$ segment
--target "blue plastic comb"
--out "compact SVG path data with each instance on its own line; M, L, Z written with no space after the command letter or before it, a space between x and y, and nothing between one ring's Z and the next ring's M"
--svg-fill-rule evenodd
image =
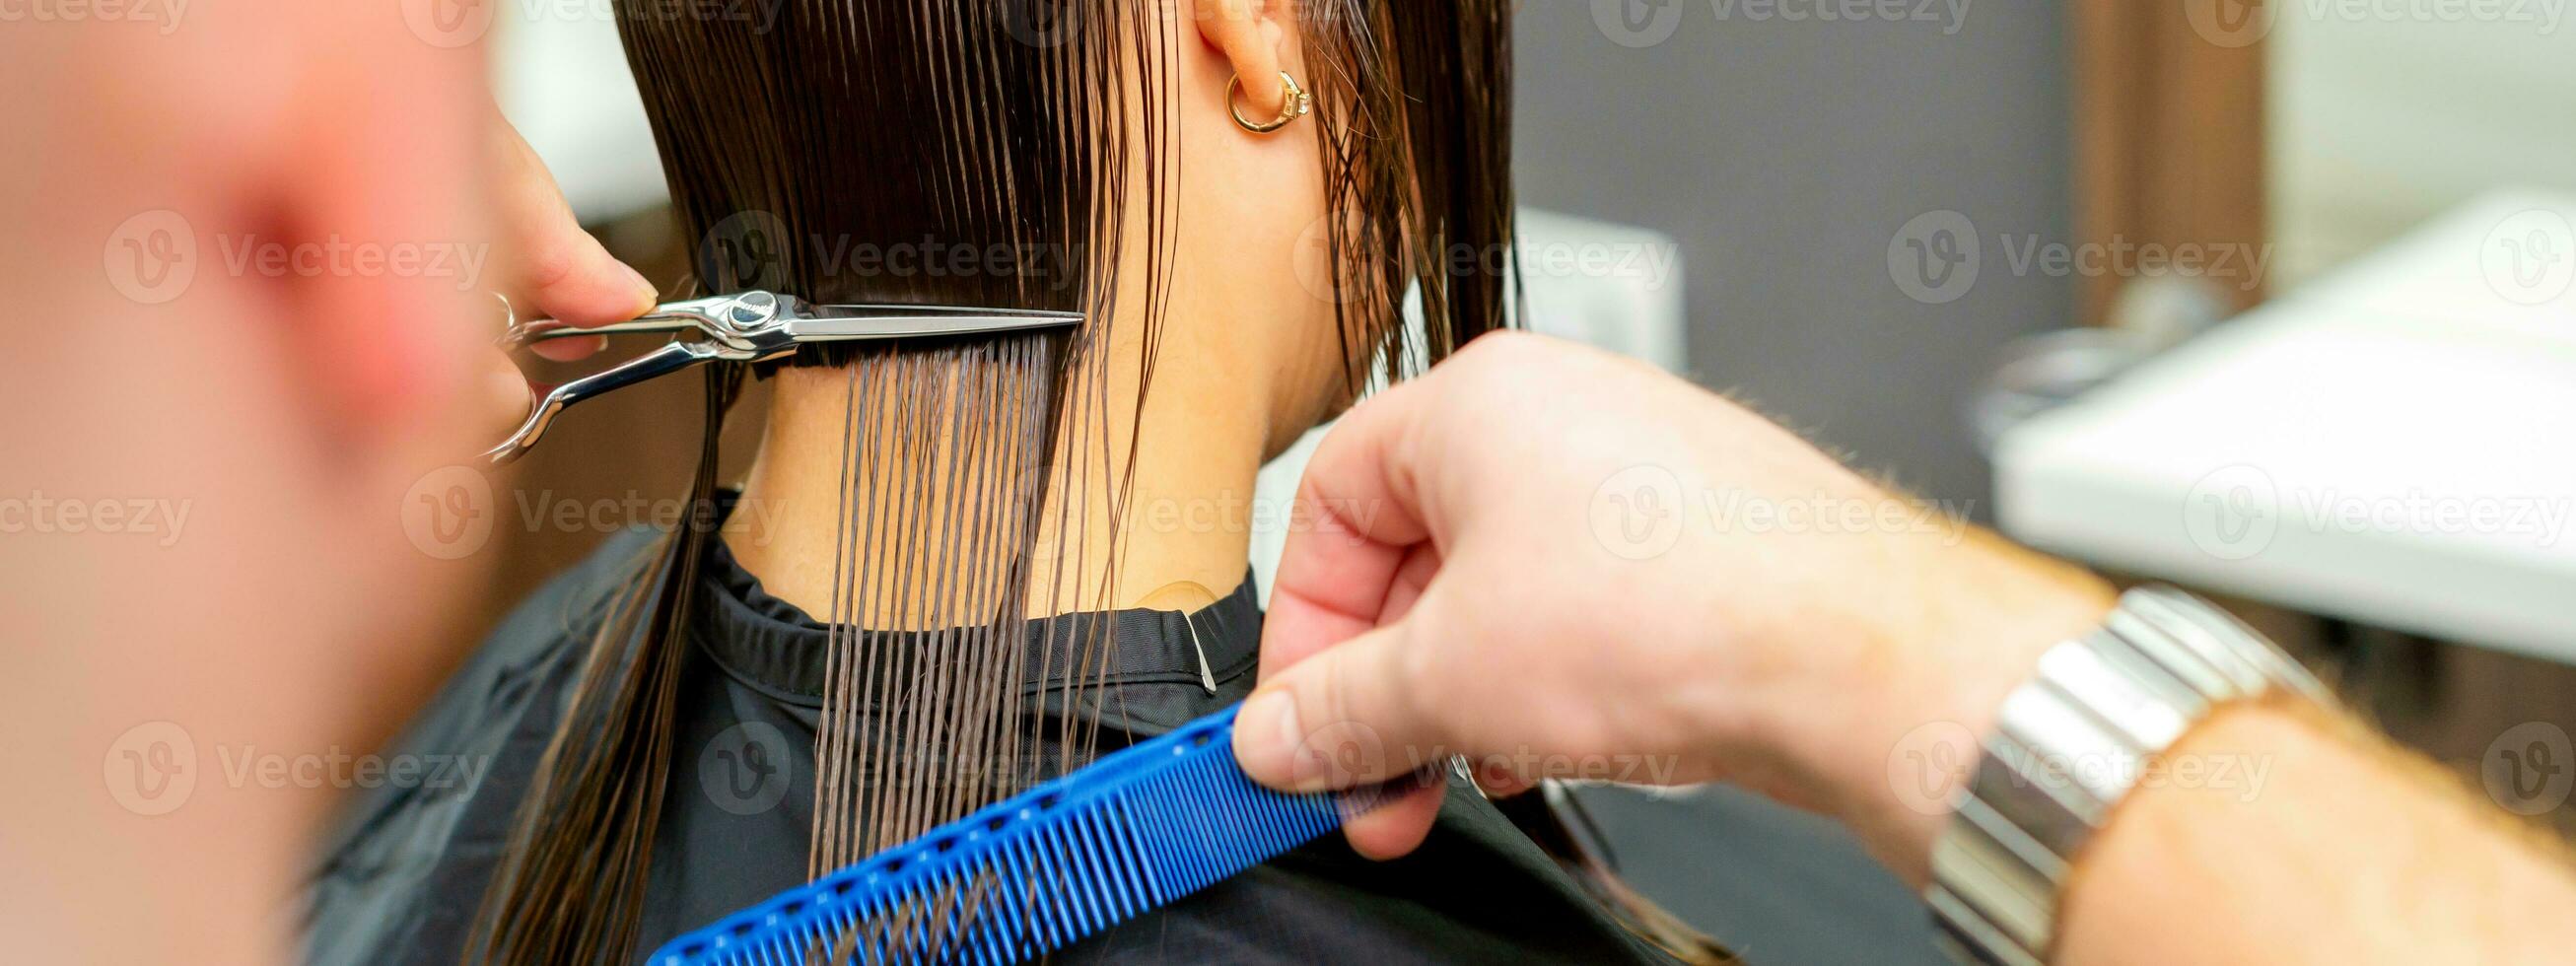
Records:
M833 963L1006 963L1036 957L1218 881L1322 835L1390 797L1386 786L1344 794L1286 795L1256 785L1237 767L1231 748L1235 709L1230 708L1101 758L1095 764L994 805L672 941L646 961L656 966L768 966Z

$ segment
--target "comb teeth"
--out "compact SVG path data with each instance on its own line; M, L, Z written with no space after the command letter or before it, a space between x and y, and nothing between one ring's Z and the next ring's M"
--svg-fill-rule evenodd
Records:
M668 943L646 961L654 966L781 966L785 964L1008 963L1039 956L1218 881L1322 835L1388 797L1384 787L1336 795L1285 795L1260 787L1240 771L1230 750L1235 710L1230 708L1105 757L1091 766L1008 799Z

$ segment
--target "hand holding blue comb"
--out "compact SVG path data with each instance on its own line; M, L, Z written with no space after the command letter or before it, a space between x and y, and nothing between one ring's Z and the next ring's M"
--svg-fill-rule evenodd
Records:
M1152 908L1165 904L1321 836L1389 798L1390 785L1337 794L1288 795L1257 785L1237 767L1231 748L1236 708L1229 708L1104 757L1091 766L993 805L671 942L646 961L654 966L713 966L844 963L1010 963L1041 956Z

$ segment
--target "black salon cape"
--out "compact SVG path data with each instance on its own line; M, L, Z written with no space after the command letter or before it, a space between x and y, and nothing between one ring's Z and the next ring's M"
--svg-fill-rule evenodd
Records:
M650 551L650 533L624 533L515 610L389 752L422 757L419 780L364 791L351 803L310 884L304 939L310 962L454 965L506 837L512 815L565 701L569 678L612 589ZM1426 844L1408 857L1384 863L1362 859L1332 835L1049 956L1058 963L1668 962L1604 916L1508 822L1470 789L1454 785ZM812 805L812 737L820 702L824 629L792 606L769 596L712 540L679 702L681 721L641 926L639 957L680 934L804 881ZM1185 619L1178 612L1120 611L1117 664L1108 680L1120 698L1100 748L1163 731L1242 699L1252 689L1260 616L1249 578L1230 597ZM1218 678L1218 694L1203 690L1191 644L1192 625Z

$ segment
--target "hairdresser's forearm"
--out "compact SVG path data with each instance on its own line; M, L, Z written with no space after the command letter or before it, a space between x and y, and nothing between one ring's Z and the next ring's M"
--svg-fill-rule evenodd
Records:
M2293 963L2563 962L2576 941L2576 887L2559 849L2459 790L2429 762L2365 743L2378 741L2315 713L2251 705L2224 710L2186 735L2167 760L2203 762L2202 780L2161 782L2135 791L2078 859L2063 905L2057 962L2073 964L2210 962ZM2215 780L2223 761L2234 779Z
M2056 961L2075 964L2205 962L2561 962L2576 939L2576 883L2557 846L2465 793L2434 766L2322 710L2251 704L2224 709L2186 734L2120 807L2077 860L2062 910ZM1974 540L1961 549L1891 556L1888 566L1921 592L1888 596L1926 602L1889 611L1912 618L1886 626L1920 644L1893 653L1931 655L1933 664L1898 661L1862 680L1861 701L1816 698L1807 714L1785 713L1787 739L1839 777L1828 810L1838 812L1900 876L1919 886L1927 874L1930 846L1949 818L1894 795L1891 758L1925 722L1951 722L1984 734L2004 695L2027 678L2041 650L2097 626L2111 599L2097 580L1995 541Z
M2056 961L2071 964L2207 962L2537 962L2561 960L2575 939L2576 887L2554 844L2544 848L2490 807L2461 793L2434 766L2320 710L2246 705L2223 710L2185 735L2079 856L2063 904ZM1945 557L1936 582L1964 575L1955 610L1925 612L1919 631L1955 670L1933 680L1936 699L1954 703L1947 717L1983 734L2004 694L2027 678L2040 650L2097 625L2110 600L2098 583L1998 543ZM1901 875L1920 883L1931 844L1947 817L1886 803L1847 817ZM1888 750L1846 749L1855 773L1885 783ZM1910 722L1896 719L1877 730L1884 735Z
M1814 777L1757 785L1782 798L1826 812L1844 822L1899 878L1918 888L1928 880L1931 847L1949 821L1936 792L1906 788L1901 783L1940 778L1921 769L1975 760L1973 736L1988 733L2007 694L2033 674L2043 651L2097 629L2116 603L2116 590L2086 571L2018 547L1989 532L1971 528L1956 545L1912 536L1876 540L1882 549L1842 566L1862 569L1876 593L1818 589L1796 595L1839 610L1861 613L1843 636L1881 641L1830 667L1802 669L1784 676L1796 681L1755 714L1755 737L1734 745L1773 746L1796 773Z

